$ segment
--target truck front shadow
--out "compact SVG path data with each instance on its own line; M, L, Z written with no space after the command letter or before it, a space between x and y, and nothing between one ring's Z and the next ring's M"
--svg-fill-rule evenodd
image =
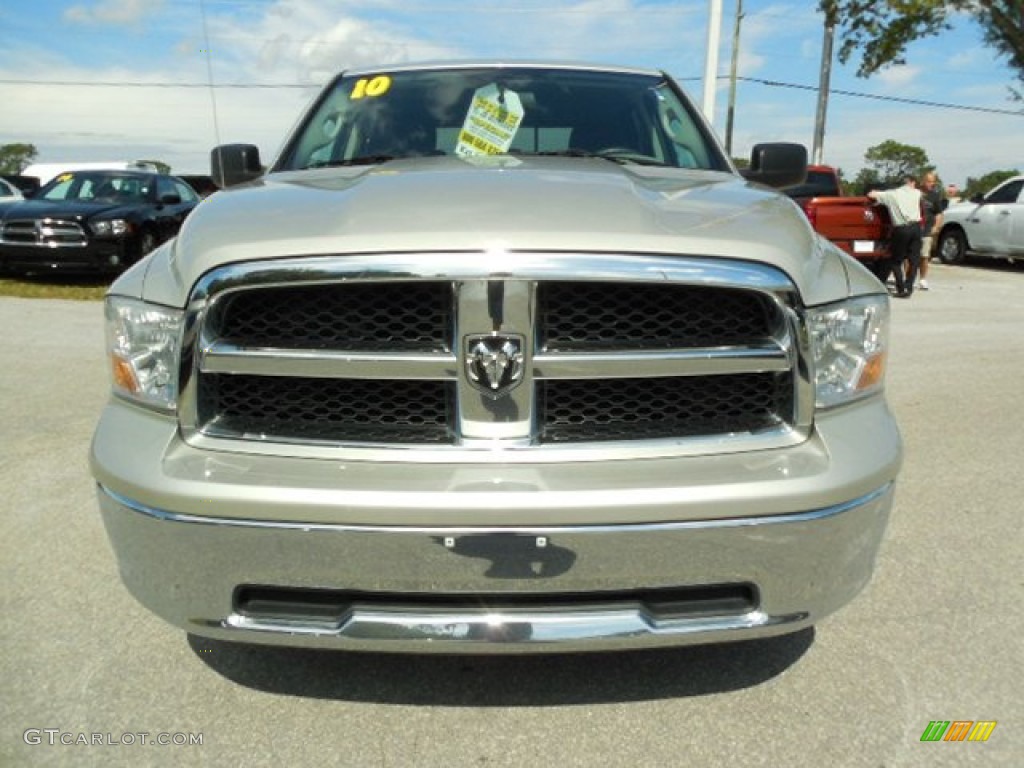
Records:
M579 654L467 656L384 654L299 649L224 642L188 634L188 643L198 658L215 672L237 684L264 692L320 699L389 704L458 706L557 706L682 698L746 689L772 679L797 662L812 645L815 635L813 627L780 637L671 649Z

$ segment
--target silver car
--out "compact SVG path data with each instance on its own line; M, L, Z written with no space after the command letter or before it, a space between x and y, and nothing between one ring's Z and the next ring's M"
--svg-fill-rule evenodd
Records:
M807 627L851 600L869 580L892 505L902 442L884 397L889 317L887 291L865 269L814 233L797 206L772 189L801 181L807 152L791 144L758 144L741 176L682 90L663 72L601 66L476 62L394 66L343 72L323 90L266 172L254 145L230 145L215 151L212 173L221 191L196 208L178 235L112 284L106 303L112 394L96 428L91 457L102 515L127 588L147 607L187 632L229 640L355 650L471 652L566 651L703 643L779 634Z

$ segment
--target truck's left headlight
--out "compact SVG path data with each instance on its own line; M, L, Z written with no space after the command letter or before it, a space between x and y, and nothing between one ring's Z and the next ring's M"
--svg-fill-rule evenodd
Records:
M176 406L178 385L177 376L180 354L183 311L118 296L108 296L105 303L106 337L111 366L112 384L114 393L140 404L172 411Z
M807 314L808 328L813 355L816 399L817 407L824 408L843 404L880 391L884 385L890 316L888 296L873 295L851 299L838 303L810 309Z

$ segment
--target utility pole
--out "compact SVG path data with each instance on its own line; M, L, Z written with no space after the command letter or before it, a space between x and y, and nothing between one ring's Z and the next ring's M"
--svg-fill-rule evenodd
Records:
M812 153L813 164L823 164L823 149L827 108L830 86L830 78L833 53L833 44L836 13L834 7L826 10L824 33L819 82L818 99Z
M719 46L721 29L722 0L709 0L709 17L706 62L704 77L703 110L705 117L709 124L713 123L714 115Z
M735 20L733 33L729 97L726 128L725 143L727 153L732 157L732 143L734 123L739 46L741 22L743 15L743 0L737 0Z

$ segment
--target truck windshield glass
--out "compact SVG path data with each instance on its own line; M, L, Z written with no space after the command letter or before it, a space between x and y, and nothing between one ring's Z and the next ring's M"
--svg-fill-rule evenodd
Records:
M402 71L340 77L315 107L284 153L275 170L294 170L317 167L379 163L398 158L450 155L470 159L495 155L556 155L588 158L597 156L620 162L727 171L728 163L707 137L702 124L669 80L657 75L587 71L583 69L521 68L517 67Z

